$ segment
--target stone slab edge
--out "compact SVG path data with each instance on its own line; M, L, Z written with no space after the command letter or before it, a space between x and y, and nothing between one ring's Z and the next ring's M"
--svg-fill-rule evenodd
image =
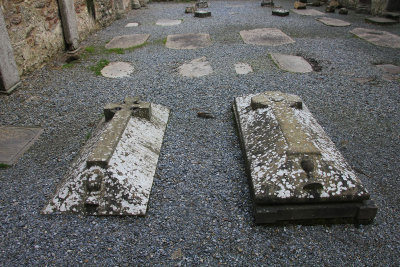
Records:
M237 99L235 98L232 106L237 134L239 138L242 152L244 158L248 180L250 187L250 192L253 203L253 211L256 224L268 224L272 225L293 224L307 224L344 223L367 224L372 223L377 213L377 207L373 200L365 200L362 202L353 202L308 204L288 204L264 205L255 202L254 187L251 175L250 165L248 160L242 132L237 105Z
M101 137L107 129L107 124L103 118L99 123L92 138L87 142L73 162L67 173L57 187L54 197L51 198L48 203L41 211L42 214L67 214L82 213L88 215L131 215L144 216L146 213L152 185L164 136L168 122L170 110L164 106L152 104L156 116L152 117L151 122L145 119L141 118L132 117L128 124L126 130L130 130L128 136L140 131L140 122L151 124L158 128L162 132L159 147L151 149L157 155L153 157L155 162L147 172L148 175L138 168L136 176L140 176L146 178L147 187L141 191L147 190L144 195L143 192L128 192L134 185L128 180L132 177L118 177L113 181L118 180L121 183L116 185L125 189L125 193L135 198L139 198L139 207L124 207L124 210L117 212L98 212L90 214L83 210L84 188L84 182L81 178L86 172L99 171L103 171L105 175L109 172L119 173L118 169L111 167L123 163L124 159L119 158L125 156L128 152L122 151L119 143L116 149L117 156L113 156L110 162L111 168L105 169L95 166L88 169L86 163L87 159ZM131 146L130 142L125 142L125 146ZM135 154L141 152L134 149ZM134 163L128 166L136 167ZM124 133L121 140L127 135ZM73 195L71 191L77 191Z

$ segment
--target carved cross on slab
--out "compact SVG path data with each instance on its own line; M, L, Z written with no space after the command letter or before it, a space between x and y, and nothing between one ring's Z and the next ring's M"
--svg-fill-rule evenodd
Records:
M107 104L104 109L105 120L108 124L106 129L101 136L99 141L87 159L87 167L98 166L104 168L106 168L123 133L129 120L132 116L142 118L151 121L151 104L146 102L141 102L139 97L126 97L123 103L115 103Z

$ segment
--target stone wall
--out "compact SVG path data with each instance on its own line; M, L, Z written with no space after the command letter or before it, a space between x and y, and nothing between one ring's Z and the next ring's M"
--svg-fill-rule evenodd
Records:
M388 0L371 0L371 14L376 15L382 14L385 10L387 6L388 2Z
M0 7L3 13L7 30L10 38L19 73L24 74L42 66L43 63L60 51L65 49L64 37L58 8L59 8L57 0L0 0ZM130 9L131 5L129 0L74 0L74 5L77 19L79 38L81 40L85 38L92 32L107 25L116 19L118 12L115 10L123 8L122 12ZM119 2L119 6L114 5Z

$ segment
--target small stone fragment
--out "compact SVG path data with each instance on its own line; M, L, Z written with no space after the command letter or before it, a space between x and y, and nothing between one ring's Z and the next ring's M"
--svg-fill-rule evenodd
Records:
M211 113L207 112L197 112L197 117L206 118L212 118L212 119L216 117Z
M339 14L343 15L347 15L348 13L348 9L346 8L340 8L339 10Z
M320 1L315 1L310 4L310 5L316 7L320 7L322 5Z
M261 5L263 7L274 7L274 3L273 0L262 0Z
M206 59L206 57L201 57L184 64L178 68L180 75L187 77L194 77L196 78L204 76L211 74L213 70L210 64Z
M198 8L208 8L208 3L205 1L198 1L197 3L196 1L195 7Z
M185 9L185 13L193 13L198 9L194 6L190 6L192 7L186 7Z
M211 16L211 12L209 11L201 10L197 10L196 12L195 10L194 16L197 17L202 18L209 17Z
M294 8L297 9L306 9L306 4L299 1L296 1L294 4Z
M335 9L337 9L333 6L327 6L325 10L325 12L330 13L335 13Z
M250 65L245 63L236 63L235 66L235 70L237 74L242 75L249 74L247 73L253 72L253 71Z
M282 16L288 16L289 14L289 10L284 9L280 8L276 8L272 10L272 15L280 16L284 17Z
M135 9L140 9L141 8L141 4L140 4L139 0L132 0L132 8Z
M328 6L335 7L333 8L338 8L340 5L338 1L336 0L332 0L330 1Z

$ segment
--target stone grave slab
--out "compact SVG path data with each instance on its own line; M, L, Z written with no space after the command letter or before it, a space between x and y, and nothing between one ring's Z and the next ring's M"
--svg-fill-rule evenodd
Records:
M128 23L128 25L127 23L125 27L138 27L139 25L139 23Z
M183 64L183 65L178 68L180 75L187 77L200 77L205 76L210 74L214 71L213 70L209 62L207 61L206 57L203 57L192 60L191 62Z
M314 9L294 9L290 10L300 15L307 16L322 16L326 15L324 13Z
M293 43L295 42L294 40L280 30L275 28L259 28L261 29L248 30L240 31L240 34L245 43L250 44L268 46L275 46Z
M168 35L167 38L166 46L167 48L176 49L196 49L203 48L207 47L211 45L211 39L209 34L203 33L187 33L189 34L184 34Z
M351 23L341 20L328 17L319 17L321 18L316 18L316 20L328 26L339 27L343 27L352 25L351 24Z
M381 17L370 17L365 19L366 22L379 25L391 25L396 24L399 22L397 21L392 19Z
M211 12L206 10L198 10L194 12L194 16L200 18L204 18L209 17L211 16Z
M160 105L141 101L136 97L127 97L123 103L107 104L104 109L104 118L93 137L89 140L73 163L54 195L42 211L43 214L80 213L87 215L146 215L153 180L163 139L169 116L169 109Z
M158 21L157 19L156 25L163 26L174 26L178 25L182 23L182 20L178 20L164 19L159 19Z
M274 7L274 3L273 0L262 0L261 2L261 6L264 7Z
M322 128L317 122L299 96L273 91L234 98L233 108L249 179L250 189L253 200L255 219L256 223L261 224L300 223L340 222L371 223L377 213L377 208L358 178Z
M15 164L20 157L28 150L39 137L43 130L41 128L33 127L24 127L4 126L0 126L0 163L2 164L11 165Z
M129 76L134 70L133 66L131 66L131 64L127 62L111 62L101 70L101 74L105 77L112 78L120 78Z
M278 65L278 67L286 71L298 73L305 73L312 72L313 70L311 65L303 58L299 56L288 55L284 54L274 53L270 53L271 57L274 62Z
M400 74L400 66L398 66L391 64L383 64L379 65L376 65L377 67L385 72L389 73L390 74Z
M133 47L144 44L147 41L150 36L150 34L133 34L131 35L125 35L114 37L110 42L105 45L105 48L108 49L120 48L125 49L132 47Z
M236 73L240 75L243 75L253 72L252 68L249 64L243 63L237 63L234 65Z
M400 48L400 36L384 31L362 28L356 28L350 31L350 32L355 35L375 45L380 46L394 48Z

